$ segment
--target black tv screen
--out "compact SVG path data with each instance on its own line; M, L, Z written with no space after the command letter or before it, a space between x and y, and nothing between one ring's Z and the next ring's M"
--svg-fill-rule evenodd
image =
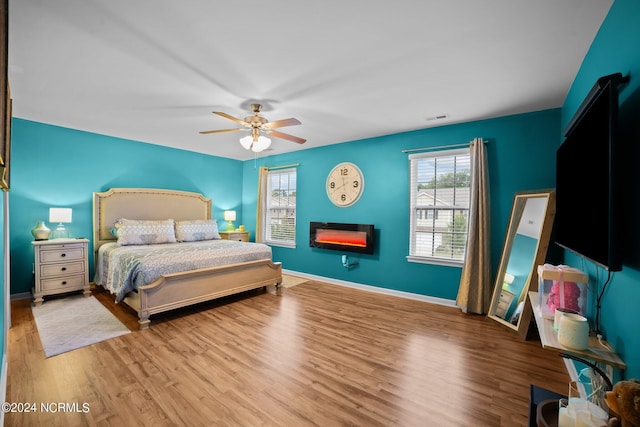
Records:
M620 74L600 78L570 123L565 133L565 139L557 151L556 166L556 195L555 240L557 244L611 271L619 271L622 266L622 250L620 238L621 222L621 205L620 182L622 170L620 163L620 150L617 132L618 118L618 86L623 78Z

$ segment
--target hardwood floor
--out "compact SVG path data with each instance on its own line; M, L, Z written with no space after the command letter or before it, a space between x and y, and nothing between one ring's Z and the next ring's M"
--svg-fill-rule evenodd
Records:
M7 402L36 402L38 413L5 413L5 425L24 426L172 426L176 425L211 426L526 426L530 383L564 394L569 378L560 356L541 348L538 341L521 341L516 334L481 316L465 315L456 309L311 281L276 292L274 288L153 317L150 329L140 331L133 311L113 303L111 295L96 289L93 293L134 332L45 360L28 300L12 302L12 327L9 333ZM40 412L40 403L64 403L72 411Z

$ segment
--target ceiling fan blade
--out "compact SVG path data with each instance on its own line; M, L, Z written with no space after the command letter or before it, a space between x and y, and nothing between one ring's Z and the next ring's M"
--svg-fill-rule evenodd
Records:
M272 131L266 131L267 134L283 139L302 144L302 143L306 142L306 139L301 138L291 135L277 131L276 131L270 130Z
M264 128L271 129L281 127L296 125L300 125L301 123L300 121L294 118L290 118L288 119L278 120L276 121L265 123L261 126Z
M228 114L223 112L214 112L212 113L235 122L246 127L251 125L241 119L239 119Z
M216 133L231 132L242 131L246 129L239 128L235 128L233 129L228 129L216 130L202 131L198 133L203 134L211 134Z

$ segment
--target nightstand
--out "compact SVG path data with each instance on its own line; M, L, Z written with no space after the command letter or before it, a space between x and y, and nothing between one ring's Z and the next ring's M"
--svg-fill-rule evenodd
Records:
M85 296L90 296L88 260L88 239L54 239L43 241L33 241L34 251L34 264L35 280L33 292L35 306L42 304L44 296L60 294L81 290Z
M496 308L495 313L496 316L506 320L505 317L508 311L515 296L515 294L502 288L500 295L498 307Z
M249 242L249 231L219 231L219 233L222 239L232 240L237 241Z

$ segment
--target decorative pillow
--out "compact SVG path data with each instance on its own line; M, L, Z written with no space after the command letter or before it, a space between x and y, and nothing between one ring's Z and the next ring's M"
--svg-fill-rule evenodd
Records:
M222 238L219 235L216 221L212 219L213 220L198 220L176 221L175 228L177 241L184 242L218 239Z
M138 220L120 219L115 223L118 239L117 244L121 246L126 245L141 245L167 243L172 243L176 242L174 226L174 219L160 220Z
M109 229L109 231L113 236L117 238L118 236L118 231L116 227L114 226Z

